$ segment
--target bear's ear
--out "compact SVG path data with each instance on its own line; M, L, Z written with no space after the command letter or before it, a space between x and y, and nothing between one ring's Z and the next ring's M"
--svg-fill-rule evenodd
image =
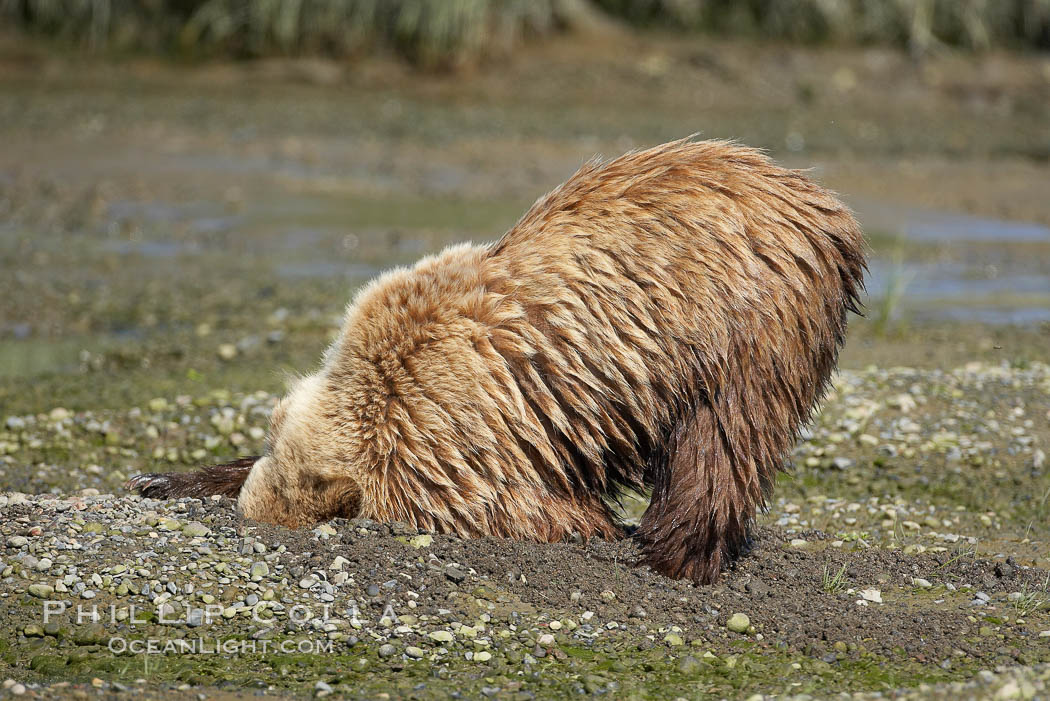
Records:
M293 473L278 468L271 458L264 458L259 461L257 470L250 476L238 500L238 506L243 515L250 519L281 525L291 528L310 527L337 517L352 518L359 516L361 501L361 489L353 479L344 476L328 477L312 472Z

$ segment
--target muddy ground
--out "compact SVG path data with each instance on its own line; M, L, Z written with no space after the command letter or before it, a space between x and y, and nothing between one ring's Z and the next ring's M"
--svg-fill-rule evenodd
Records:
M0 489L0 672L8 692L48 697L347 696L353 698L546 698L579 695L638 698L866 693L923 698L1043 697L1050 667L1050 480L1046 460L1050 434L1050 63L1045 56L940 54L921 61L884 49L809 49L651 37L545 43L500 64L468 73L417 76L395 62L276 61L178 66L134 59L88 60L0 36ZM269 411L288 374L313 368L353 290L379 271L457 241L494 239L536 198L597 152L610 154L694 133L760 145L839 190L856 209L873 245L868 317L854 319L836 383L759 523L752 550L717 586L697 588L635 567L633 542L538 545L420 535L401 526L352 522L300 533L239 521L227 502L145 502L121 492L123 479L142 470L180 469L260 450ZM644 511L644 496L624 501L628 523ZM76 606L97 606L101 621L76 620ZM154 640L156 655L119 648ZM44 622L45 604L66 608Z

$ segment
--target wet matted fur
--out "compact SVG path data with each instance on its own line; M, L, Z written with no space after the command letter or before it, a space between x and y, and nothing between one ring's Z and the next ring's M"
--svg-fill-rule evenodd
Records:
M652 490L652 500L638 530L646 564L667 576L711 583L744 545L750 523L771 492L774 478L828 383L851 309L855 312L865 269L863 236L847 207L800 172L781 168L757 151L725 142L683 140L586 166L535 205L494 245L457 246L374 280L351 302L339 337L326 353L321 370L301 380L273 411L266 456L186 476L144 476L131 485L152 496L236 494L246 516L297 528L337 516L360 516L468 537L486 535L542 541L560 541L574 532L611 538L624 534L607 501L621 489Z

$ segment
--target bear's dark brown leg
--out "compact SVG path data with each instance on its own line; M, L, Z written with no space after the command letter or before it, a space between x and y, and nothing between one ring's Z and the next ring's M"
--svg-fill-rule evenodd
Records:
M653 476L654 485L651 503L643 517L637 534L642 542L643 562L669 578L690 578L704 584L716 582L722 568L737 556L745 544L749 527L763 498L756 469L746 460L735 459L730 442L711 407L705 404L688 412L672 430L664 460L657 467Z
M125 483L125 488L133 490L146 497L164 499L186 497L203 498L215 495L237 498L244 482L259 456L241 458L228 463L208 467L195 472L175 473L151 473L134 476Z

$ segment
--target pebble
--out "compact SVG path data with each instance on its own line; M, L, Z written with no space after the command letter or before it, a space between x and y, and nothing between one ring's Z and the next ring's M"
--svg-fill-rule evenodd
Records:
M27 590L30 595L42 599L47 599L54 595L54 587L46 584L37 583L29 586Z
M874 603L881 603L883 602L880 590L871 588L860 591L860 596L862 600Z
M433 544L433 536L428 534L421 534L413 537L409 539L409 545L417 549L428 547Z
M726 626L730 631L738 633L746 633L751 624L749 618L746 614L740 613L734 613L728 620Z
M692 656L685 656L678 662L678 669L680 673L690 676L697 673L703 669L703 664L696 658Z
M204 537L211 533L211 529L199 522L191 522L182 527L182 533L189 537Z

